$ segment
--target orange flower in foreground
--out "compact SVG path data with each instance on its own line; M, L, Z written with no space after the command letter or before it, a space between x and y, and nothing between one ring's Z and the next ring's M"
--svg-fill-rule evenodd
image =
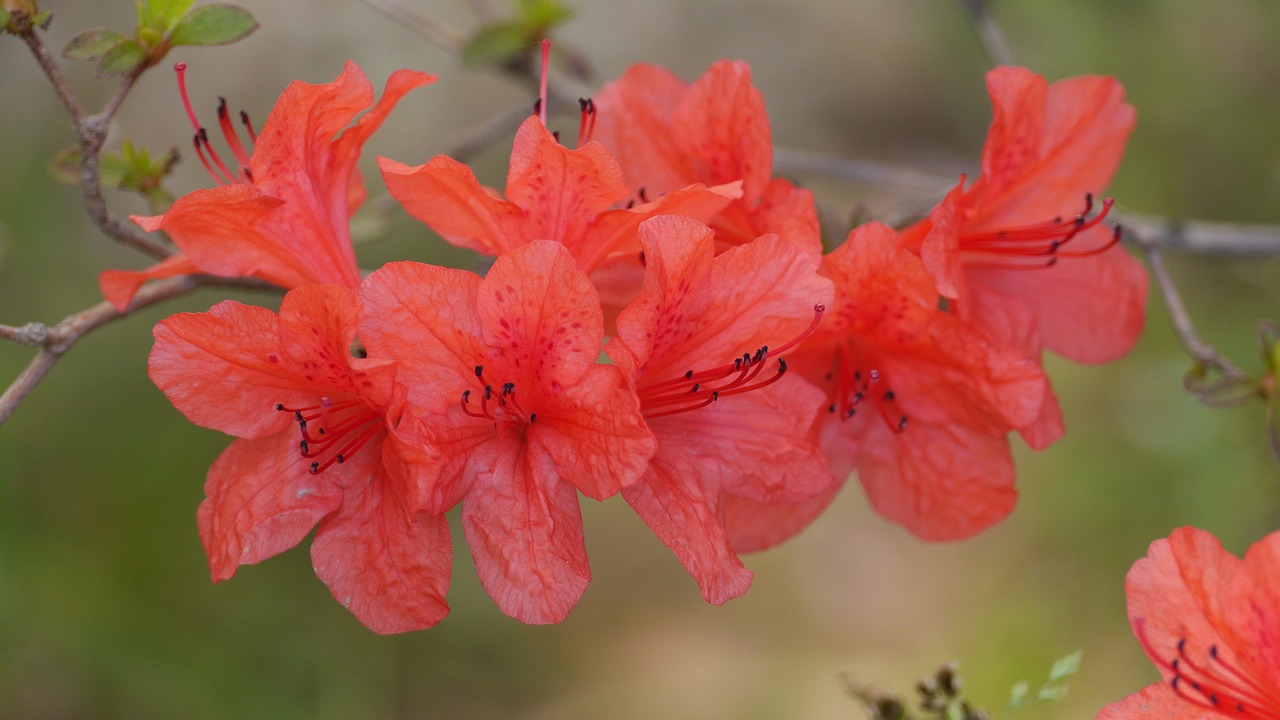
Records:
M355 167L364 142L375 132L399 100L412 89L434 82L435 76L403 69L390 75L382 97L375 104L372 85L354 63L348 62L336 81L319 86L295 81L282 93L260 133L254 134L246 115L241 116L253 146L251 154L238 137L223 102L218 109L219 123L236 160L228 165L216 152L186 103L196 128L195 151L220 187L195 191L179 199L164 215L131 218L148 231L165 230L182 253L143 271L108 270L99 278L105 297L122 310L146 280L196 272L235 277L254 277L289 289L305 283L334 283L357 289L361 278L350 239L348 221L365 199L365 190Z
M427 512L440 513L461 502L461 521L483 586L503 612L528 623L557 623L568 614L590 579L577 492L598 500L612 495L639 478L653 452L653 438L641 420L636 400L617 367L597 363L603 337L603 316L596 291L561 244L538 240L499 257L483 279L473 273L407 262L392 263L368 276L361 292L370 316L360 335L372 357L388 357L398 362L397 384L405 390L410 411L400 425L400 432L418 444L438 449L443 462L422 499Z
M873 223L854 229L844 244L823 259L821 272L835 282L835 303L813 336L801 346L793 364L829 392L821 438L836 476L843 478L855 467L865 492L878 512L927 540L950 540L968 537L998 522L1012 510L1016 497L1007 433L1037 416L1047 383L1039 367L1016 349L994 345L951 313L939 309L936 286L920 259L900 247L898 234L883 224ZM820 499L796 510L799 516L822 509Z
M1136 561L1125 580L1128 614L1135 635L1162 675L1163 681L1101 710L1097 720L1127 720L1138 718L1169 720L1211 720L1218 718L1273 720L1280 717L1280 532L1272 533L1253 545L1242 559L1224 550L1211 533L1185 526L1151 544L1147 557Z
M747 591L752 575L743 566L724 528L722 504L729 495L765 504L792 504L807 500L834 485L811 428L824 397L820 391L787 369L785 355L814 329L832 295L831 283L817 274L818 260L776 236L766 236L715 257L712 229L688 218L662 217L646 221L639 230L646 261L644 291L618 316L618 335L605 348L637 389L644 420L657 441L657 451L640 481L623 489L624 498L694 576L707 601L720 604Z
M1098 199L1120 161L1136 116L1119 83L1110 77L1081 76L1050 84L1025 68L998 67L986 76L994 114L983 152L981 174L967 190L961 182L925 220L903 231L904 244L920 254L957 313L998 344L1015 345L1035 359L1044 347L1075 361L1094 363L1118 359L1132 347L1143 328L1147 281L1144 268L1119 245L1119 229L1104 221L1111 207L1110 199ZM1058 401L1050 391L1039 418L1021 430L1032 447L1043 448L1063 434Z
M751 83L751 69L745 62L721 60L690 85L662 67L646 64L633 65L616 81L606 84L593 100L597 111L596 135L616 156L628 185L644 197L653 198L696 182L712 186L741 180L743 195L711 219L719 249L752 241L763 234L776 233L803 250L818 255L822 251L819 226L812 192L796 188L786 180L772 178L773 145L763 96Z
M481 185L469 167L446 156L437 156L422 166L412 167L384 158L378 158L389 191L411 215L426 224L450 242L494 257L539 239L558 241L568 249L580 270L590 273L612 257L639 255L635 232L642 221L657 214L678 214L707 219L740 193L736 185L708 189L702 185L684 186L651 202L615 207L630 196L614 157L598 142L588 141L575 150L562 146L537 116L532 116L520 126L513 145L505 197Z
M429 627L445 616L452 555L446 519L418 512L419 486L435 466L429 456L394 439L394 419L388 422L394 367L386 362L354 358L349 350L361 318L354 291L335 285L305 285L286 294L279 314L226 300L205 313L175 314L157 325L149 366L151 379L190 421L237 437L210 468L198 514L199 529L215 582L233 577L239 565L257 563L297 544L315 527L311 553L316 573L340 602L374 632L389 633Z

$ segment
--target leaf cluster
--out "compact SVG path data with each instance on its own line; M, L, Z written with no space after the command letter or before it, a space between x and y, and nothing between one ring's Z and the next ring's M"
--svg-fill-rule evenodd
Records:
M468 39L462 49L462 59L465 64L471 65L520 63L531 56L539 41L549 35L551 31L571 18L574 11L557 0L517 0L514 17L485 24Z
M216 3L192 9L194 0L135 0L138 22L132 37L108 28L96 28L79 33L66 46L62 54L66 59L97 62L97 73L100 78L122 75L156 64L171 48L184 45L195 46L225 45L242 39L258 27L256 19L245 9L232 4Z

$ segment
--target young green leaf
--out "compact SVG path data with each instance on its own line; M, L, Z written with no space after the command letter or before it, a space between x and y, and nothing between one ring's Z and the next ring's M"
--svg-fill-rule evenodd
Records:
M133 70L147 60L147 52L133 40L126 40L115 45L103 55L97 67L97 76L103 78L125 74Z
M1048 678L1048 684L1056 683L1069 677L1077 672L1080 666L1082 655L1082 650L1077 650L1072 653L1057 660L1051 668Z
M62 54L64 58L77 61L95 60L103 56L117 45L128 40L126 36L116 31L105 28L96 28L79 33L69 41Z
M240 40L255 30L259 26L256 20L245 8L228 4L214 4L200 7L182 19L174 29L170 39L171 45L195 45L200 46L223 45Z
M1008 703L1008 712L1018 708L1026 704L1029 698L1029 686L1028 682L1024 680L1017 683L1011 688L1010 697Z
M479 65L489 63L501 63L515 58L531 43L523 23L514 21L502 21L485 26L469 39L463 47L461 56L465 65Z

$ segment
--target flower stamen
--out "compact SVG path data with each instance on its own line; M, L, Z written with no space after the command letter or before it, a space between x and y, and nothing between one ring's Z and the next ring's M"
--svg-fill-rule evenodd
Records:
M1097 226L1108 216L1114 204L1112 197L1101 200L1101 209L1093 215L1095 203L1092 193L1086 193L1084 210L1070 219L1058 215L1046 222L1018 227L969 233L959 236L959 248L964 255L965 267L981 269L1031 269L1053 267L1062 257L1082 257L1099 254L1120 241L1122 233L1120 226L1113 223L1113 233L1108 241L1095 247L1082 249L1070 244L1084 232Z
M788 369L786 358L778 357L777 371L762 380L758 380L771 356L779 356L794 347L814 332L826 308L819 303L813 307L814 319L798 336L772 351L767 345L757 349L755 353L745 353L729 364L701 371L689 370L681 376L644 385L638 391L643 415L648 419L667 416L703 408L725 396L736 395L760 389L779 381Z
M302 457L313 460L310 467L311 474L320 474L335 464L343 463L348 460L375 436L383 426L383 417L358 399L336 402L324 395L316 405L301 407L289 407L279 403L275 407L277 411L292 413L300 431L299 453Z

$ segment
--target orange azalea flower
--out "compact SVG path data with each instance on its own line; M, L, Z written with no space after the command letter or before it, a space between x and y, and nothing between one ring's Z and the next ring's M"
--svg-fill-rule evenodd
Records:
M444 618L451 565L451 542L445 518L418 512L419 485L435 465L425 453L398 441L387 417L391 402L394 367L385 361L354 358L350 350L361 317L354 291L337 285L305 285L286 294L279 313L226 300L205 313L178 313L157 324L149 368L152 379L190 421L237 437L211 467L198 513L199 529L215 582L231 578L239 565L257 563L297 544L315 527L311 553L316 573L339 601L370 629L384 634L428 627Z
M601 144L589 140L575 150L563 147L537 116L530 116L518 130L512 151L505 196L480 184L469 167L446 156L437 156L422 166L412 167L384 158L378 158L389 191L411 215L426 224L450 242L494 257L539 239L555 240L567 247L580 269L590 273L612 257L639 255L635 231L643 220L658 214L680 214L703 218L712 216L740 192L736 185L709 189L700 184L682 188L651 202L614 207L630 197L615 159Z
M763 98L751 82L751 72L746 62L721 60L690 86L662 67L645 64L633 65L619 80L606 84L594 101L597 113L596 132L602 143L616 154L627 184L643 197L655 197L696 182L711 185L742 181L742 196L711 219L719 249L749 242L763 234L776 233L805 251L821 255L820 231L812 192L796 188L784 179L772 179L773 150L770 127Z
M798 351L794 365L828 390L822 441L837 477L845 477L855 466L866 494L880 514L930 541L966 538L996 523L1012 510L1017 495L1006 433L1036 417L1043 399L1046 381L1038 366L1015 349L994 345L950 313L939 309L936 284L920 259L900 247L898 234L886 226L875 222L855 229L843 245L822 259L821 273L835 282L835 304L814 335ZM802 515L822 509L819 500L795 511Z
M1192 720L1222 718L1273 720L1280 717L1280 539L1280 532L1272 533L1251 547L1242 559L1228 553L1210 533L1186 526L1151 544L1147 557L1135 562L1125 581L1130 624L1147 654L1159 669L1164 680L1107 707L1098 714L1098 720L1127 720L1133 718Z
M372 85L354 63L348 62L336 81L322 86L293 82L280 97L260 133L255 134L245 114L241 114L254 150L250 154L234 129L223 102L218 109L219 123L236 162L228 164L217 154L182 93L196 133L194 144L198 156L221 187L198 190L179 199L164 215L131 218L148 231L165 230L183 253L144 271L105 271L100 280L104 295L122 310L146 280L194 272L257 278L289 289L305 283L334 283L357 289L361 278L350 240L348 221L364 200L365 190L355 166L364 142L375 132L399 100L412 89L434 82L435 76L404 69L391 74L382 97L375 104Z
M370 315L361 335L372 357L388 357L399 363L397 382L405 390L410 409L399 430L420 445L437 448L443 460L422 501L427 512L441 513L460 502L462 523L482 584L503 612L528 623L556 623L566 616L590 580L577 492L602 500L639 478L653 452L653 438L642 422L636 400L617 367L597 363L603 337L603 319L597 292L561 244L537 240L500 257L483 279L473 273L408 262L392 263L368 276L361 293Z
M1111 208L1111 199L1097 199L1118 165L1136 116L1119 83L1110 77L1082 76L1050 84L1025 68L998 67L986 75L994 116L983 152L981 174L967 190L962 183L948 195L930 217L903 231L904 244L919 253L960 316L998 343L1021 347L1029 357L1038 358L1043 347L1076 361L1094 363L1117 359L1131 348L1143 328L1147 282L1145 270L1118 244L1120 229L1104 221ZM1051 393L1034 423L1020 429L1032 447L1045 447L1063 433L1057 400Z
M792 504L806 500L834 485L811 430L823 393L787 369L785 354L812 332L832 295L831 283L817 274L818 258L802 252L777 236L767 236L714 257L713 230L688 218L668 216L647 220L640 228L640 240L647 259L644 290L618 317L618 335L605 348L638 392L642 413L657 442L657 451L640 481L621 490L625 499L693 575L708 602L720 604L745 592L751 581L727 535L721 515L724 498L731 495L766 504Z

